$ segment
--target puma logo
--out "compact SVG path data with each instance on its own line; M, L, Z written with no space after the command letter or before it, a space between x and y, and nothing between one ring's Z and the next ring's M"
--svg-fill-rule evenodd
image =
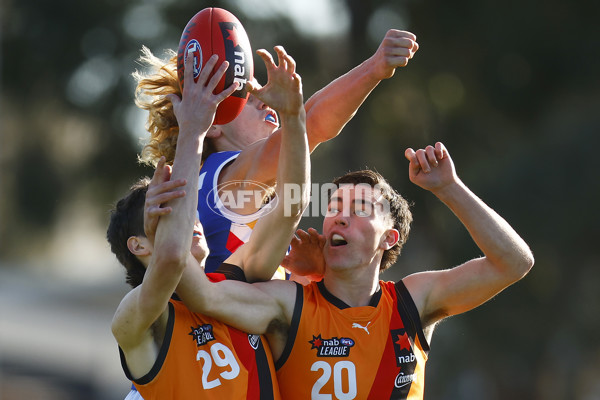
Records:
M367 325L363 326L357 323L353 323L352 326L352 328L358 328L363 329L367 334L371 334L370 333L368 329L368 325L369 326L371 322L368 322Z

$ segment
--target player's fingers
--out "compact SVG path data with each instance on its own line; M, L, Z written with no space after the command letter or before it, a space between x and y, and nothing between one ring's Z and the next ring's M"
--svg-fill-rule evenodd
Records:
M234 92L239 89L240 85L240 83L236 81L235 81L227 88L217 95L216 94L216 99L217 103L220 103Z
M407 38L413 41L416 41L417 36L413 33L408 31L393 29L391 29L386 32L385 38Z
M252 81L247 81L246 84L246 90L249 92L253 92L257 90L259 90L258 89Z
M296 236L302 241L306 241L310 239L310 235L308 233L301 229L298 229L296 232Z
M293 236L291 241L290 244L293 247L295 247L299 245L300 244L300 240L295 236Z
M407 148L405 151L405 157L409 162L409 174L410 176L415 175L421 170L421 166L417 157L417 152L416 152L411 148Z
M278 59L278 65L279 67L284 69L284 70L288 71L288 65L287 54L283 48L282 46L275 46L274 49L277 55Z
M184 59L184 82L189 82L190 84L195 81L194 80L194 64L195 58L192 52L186 53ZM185 89L185 84L183 89Z
M173 191L169 192L156 194L148 198L148 203L152 206L154 206L166 203L169 201L179 198L184 197L186 193L184 190Z
M293 89L298 91L302 92L302 81L300 75L296 73L293 73L291 79L292 77L293 86L292 84Z
M436 142L435 146L435 150L436 156L438 160L441 160L447 156L447 150L443 144L442 142Z
M179 187L185 186L187 182L185 179L177 179L175 180L170 180L159 184L154 186L151 191L149 187L148 193L156 194L165 193L171 191Z
M324 243L325 241L325 236L319 233L316 229L312 228L309 228L308 230L308 234L312 237L317 239L320 243Z
M163 173L164 166L166 162L166 158L163 156L161 156L157 163L151 182L159 182Z
M173 108L177 108L177 107L181 102L181 98L175 94L169 94L165 97L173 104Z
M434 147L430 145L426 147L425 151L427 159L428 162L430 166L435 167L439 166L438 165L438 160L436 156L436 152Z
M406 49L410 51L412 51L416 44L417 43L412 40L408 38L402 37L390 41L391 46L389 46L393 49Z
M201 69L197 82L203 86L206 86L212 82L211 75L214 71L216 75L220 69L213 71L218 61L218 54L213 54L207 61L205 65ZM213 77L214 79L214 74Z
M256 51L256 52L262 59L268 71L271 69L275 68L275 64L272 56L269 52L264 49L260 49Z
M275 48L274 48L277 53L280 65L281 66L285 67L286 71L290 73L294 73L295 72L296 64L295 60L287 53L283 47L284 46L275 46Z
M415 158L420 168L425 172L430 172L431 169L427 160L427 156L425 151L424 149L420 149L415 152Z
M419 44L415 41L414 43L413 41L412 51L413 55L417 52L419 48Z
M311 227L312 228L308 228L308 232L309 234L318 235L319 233L316 229Z
M207 91L208 89L210 93L212 93L219 83L221 79L224 75L229 65L229 61L224 61L214 72L214 73L206 85Z
M171 207L152 207L147 209L147 215L154 218L164 216L169 214L173 211Z

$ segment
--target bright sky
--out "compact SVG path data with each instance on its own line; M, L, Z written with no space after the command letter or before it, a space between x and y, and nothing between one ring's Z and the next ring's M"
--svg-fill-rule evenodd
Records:
M342 0L229 0L229 2L241 8L248 15L259 20L264 14L265 18L271 17L275 14L285 15L290 17L298 30L308 36L317 36L343 33L348 29L349 23L349 16L344 5Z

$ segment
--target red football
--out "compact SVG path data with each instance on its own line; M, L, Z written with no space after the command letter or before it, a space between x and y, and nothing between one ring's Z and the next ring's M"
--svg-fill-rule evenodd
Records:
M244 28L237 18L229 11L219 8L205 8L197 13L187 24L184 30L179 44L177 65L178 69L178 77L182 90L184 85L184 67L185 59L189 56L194 56L194 80L196 81L207 60L215 53L219 56L219 62L227 60L230 64L224 76L215 90L216 94L237 81L241 85L235 92L220 104L217 110L214 124L225 124L237 117L245 105L248 98L248 94L245 83L253 77L253 56L249 40Z

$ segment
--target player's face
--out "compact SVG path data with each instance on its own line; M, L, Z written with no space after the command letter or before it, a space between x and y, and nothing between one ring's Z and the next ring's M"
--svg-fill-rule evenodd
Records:
M192 254L200 264L203 264L209 253L208 247L201 223L197 220L196 220L194 228L192 244L191 249Z
M270 136L279 126L278 117L274 110L273 110L253 95L249 95L248 101L238 116L231 122L222 126L223 132L230 136L230 140L234 142L239 149L242 150L251 144L259 140Z
M380 258L384 251L383 242L388 231L392 226L385 210L385 203L379 195L379 191L367 185L344 185L333 193L328 206L328 211L323 224L323 233L326 239L324 254L327 265L330 269L356 267L379 262Z

